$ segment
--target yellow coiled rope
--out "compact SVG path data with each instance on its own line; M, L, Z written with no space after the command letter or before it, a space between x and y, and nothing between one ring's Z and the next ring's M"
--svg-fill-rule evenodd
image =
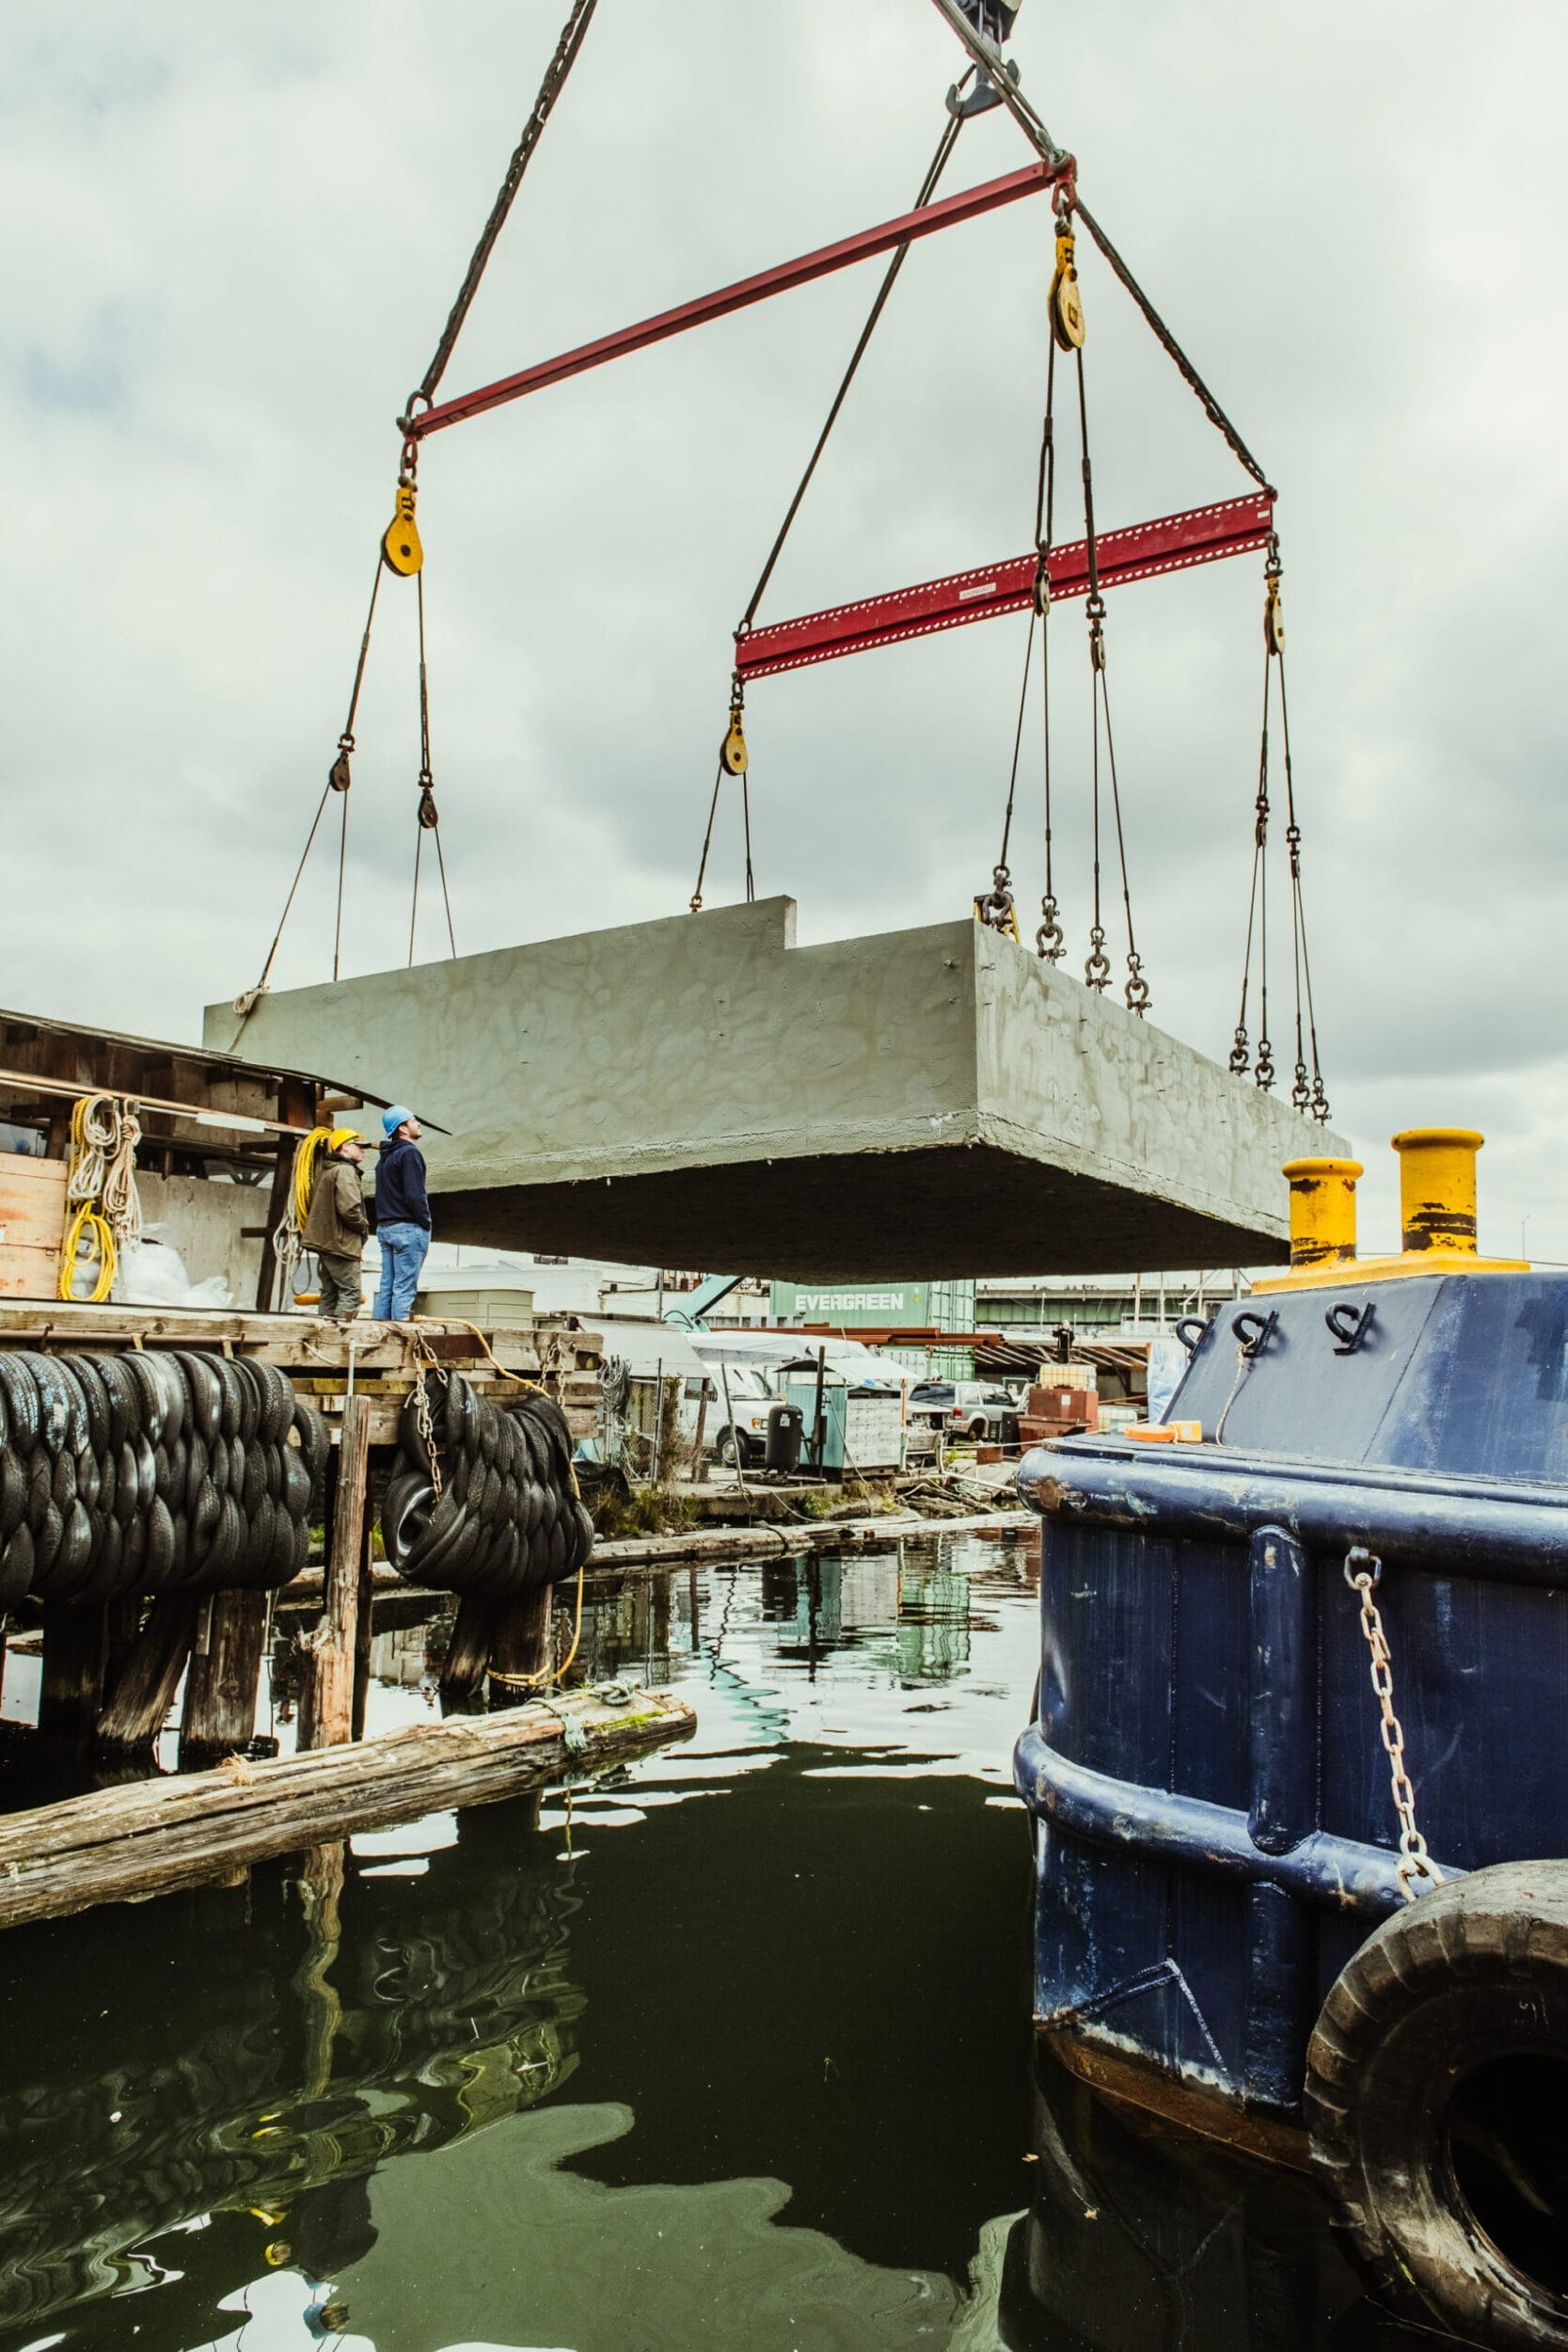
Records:
M57 1292L60 1299L103 1303L110 1296L121 1248L140 1240L141 1214L135 1174L136 1146L141 1135L137 1105L127 1099L98 1094L80 1097L72 1105L66 1200L70 1216L62 1245ZM90 1274L90 1287L84 1291L78 1284Z

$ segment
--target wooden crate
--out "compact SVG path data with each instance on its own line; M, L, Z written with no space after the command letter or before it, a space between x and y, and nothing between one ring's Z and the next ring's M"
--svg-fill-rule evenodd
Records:
M67 1167L65 1162L10 1153L0 1155L0 1296L53 1299L57 1294L61 1248L65 1226Z

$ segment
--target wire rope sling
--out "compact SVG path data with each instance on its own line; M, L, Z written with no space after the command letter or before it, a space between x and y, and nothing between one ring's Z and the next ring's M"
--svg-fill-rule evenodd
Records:
M407 964L415 962L426 838L434 847L450 955L457 955L452 908L433 773L424 577L425 558L418 522L418 438L411 426L420 410L429 410L523 179L586 38L598 0L575 0L428 367L398 421L403 438L392 516L378 544L373 580L343 727L258 981L234 1001L239 1022L234 1045L268 989L281 940L330 801L336 796L341 805L332 977L341 978L350 800L356 722L381 588L387 576L414 582L418 644L419 765L416 780L415 839Z

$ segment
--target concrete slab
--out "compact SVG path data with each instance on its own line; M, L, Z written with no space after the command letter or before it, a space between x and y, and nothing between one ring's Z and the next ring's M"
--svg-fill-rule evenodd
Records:
M343 1073L377 1094L409 1101L452 1132L427 1144L439 1237L456 1241L808 1279L1135 1270L1278 1262L1287 1255L1283 1161L1345 1146L1246 1083L972 920L806 947L794 946L794 902L777 898L269 995L245 1027L247 1055ZM235 1016L228 1004L208 1009L205 1041L221 1051L234 1041Z

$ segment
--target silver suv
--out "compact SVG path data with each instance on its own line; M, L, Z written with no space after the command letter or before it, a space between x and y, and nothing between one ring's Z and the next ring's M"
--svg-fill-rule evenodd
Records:
M976 1439L1001 1438L1005 1415L1017 1415L1017 1401L1006 1389L979 1382L926 1381L911 1389L910 1416L942 1431L944 1436Z

